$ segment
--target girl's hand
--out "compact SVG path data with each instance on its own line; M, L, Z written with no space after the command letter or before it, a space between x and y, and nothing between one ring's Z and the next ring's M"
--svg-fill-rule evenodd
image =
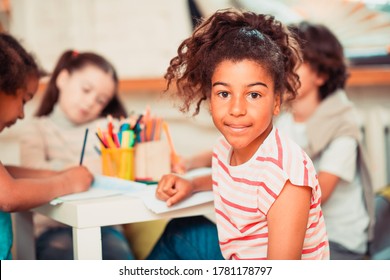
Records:
M175 204L189 196L193 193L193 186L190 180L185 179L173 174L169 174L163 176L160 180L157 187L156 192L156 197L161 200L166 201L167 206L171 206Z
M91 185L93 180L93 176L92 174L86 167L82 166L76 166L78 167L73 167L65 170L61 172L61 176L63 176L64 180L64 185L69 191L69 193L75 193L80 192L87 191Z
M187 170L186 165L187 167L187 163L186 160L182 157L177 156L175 160L173 161L171 161L171 169L173 173L182 174L184 174Z

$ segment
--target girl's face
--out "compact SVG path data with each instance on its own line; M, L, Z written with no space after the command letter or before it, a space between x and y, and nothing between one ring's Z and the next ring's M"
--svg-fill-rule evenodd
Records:
M59 105L70 121L76 124L83 124L94 120L98 118L102 111L112 99L114 95L115 83L111 75L105 72L98 67L91 65L86 65L86 66L71 73L65 70L64 70L59 74L56 82L59 89Z
M25 88L18 89L15 95L7 95L0 92L0 133L5 127L9 127L16 123L17 119L24 119L24 107L25 103L32 99L38 87L38 78L35 76L31 76L27 78L27 83Z
M239 156L242 162L235 162L238 164L242 163L250 159L268 135L272 129L272 122L273 116L279 114L280 102L279 96L274 93L274 82L269 74L256 62L249 60L244 60L237 62L226 60L218 64L213 74L212 79L211 100L210 105L213 121L216 126L233 148L233 156Z

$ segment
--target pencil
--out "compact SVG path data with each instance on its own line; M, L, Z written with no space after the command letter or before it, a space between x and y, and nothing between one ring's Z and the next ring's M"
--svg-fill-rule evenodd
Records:
M169 131L168 125L166 122L162 122L163 128L167 137L171 152L171 161L173 165L177 165L180 164L181 159L179 155L177 154L176 154L173 143L171 135ZM184 170L181 170L177 173L184 173Z
M99 135L98 133L95 133L98 139L104 147L104 148L108 148L108 146L102 139Z
M86 128L84 140L82 148L81 156L80 161L80 167L82 164L84 155L86 143L87 138L88 134L88 128Z

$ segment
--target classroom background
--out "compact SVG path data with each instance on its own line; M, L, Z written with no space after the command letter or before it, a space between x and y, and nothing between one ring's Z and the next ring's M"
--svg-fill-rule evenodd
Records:
M278 19L286 23L306 19L325 24L337 34L343 44L351 65L346 91L359 110L360 121L371 162L373 174L373 183L376 190L390 183L390 9L390 0L281 0L277 1L255 0L168 0L164 1L152 0L139 1L135 0L58 0L54 1L38 0L0 0L0 30L8 31L21 41L27 49L31 50L44 70L52 69L57 58L65 49L74 49L80 51L92 51L102 54L112 62L118 71L120 79L120 96L129 112L141 113L148 104L154 113L164 118L169 124L176 150L181 156L191 156L210 148L219 134L213 125L206 106L198 116L184 115L175 107L175 101L160 96L165 87L163 76L171 58L175 55L177 47L182 40L190 35L194 26L194 17L206 16L221 8L236 7L258 12L274 14ZM43 77L39 91L32 101L26 105L26 117L9 130L5 130L0 137L2 160L3 164L19 164L19 147L18 140L34 114L43 92L47 78Z

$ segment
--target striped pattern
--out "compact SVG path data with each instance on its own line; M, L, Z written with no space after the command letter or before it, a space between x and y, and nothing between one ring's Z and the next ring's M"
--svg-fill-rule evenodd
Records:
M324 220L320 205L321 194L315 170L311 161L299 146L281 134L275 127L250 161L240 166L230 166L229 162L231 150L230 145L222 137L218 142L214 150L213 159L213 189L215 196L215 207L220 245L223 254L226 259L267 259L268 228L267 217L268 211L280 193L287 180L297 186L310 186L312 190L312 197L309 217L302 255L302 259L329 259L329 248Z

